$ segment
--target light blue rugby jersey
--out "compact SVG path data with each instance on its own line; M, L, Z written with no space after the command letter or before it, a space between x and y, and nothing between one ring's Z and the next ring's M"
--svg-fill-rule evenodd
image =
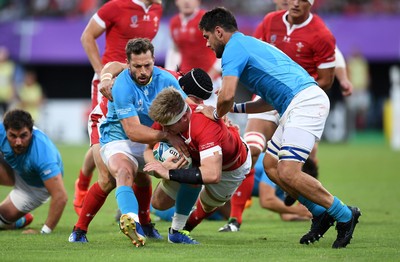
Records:
M299 65L280 50L269 44L250 36L247 36L239 32L235 32L232 36L226 46L222 56L222 76L234 76L239 77L240 82L246 86L251 93L258 95L271 105L282 115L295 95L304 89L313 85L317 85L317 82Z
M33 132L32 140L30 145L25 153L17 155L13 152L11 147L7 139L5 129L2 122L0 125L0 150L5 160L28 185L40 188L45 186L43 182L61 173L63 176L63 165L60 153L51 140L40 130L34 127Z
M106 121L101 124L100 129L101 136L100 141L101 145L117 140L125 140L128 139L119 120L134 116L138 116L142 124L150 127L153 123L153 121L148 115L149 108L152 102L160 91L171 86L179 90L185 100L188 96L184 93L175 77L168 72L157 67L154 67L152 79L149 84L142 86L136 83L131 77L128 68L119 74L112 88L113 102L109 101L108 104L108 111Z

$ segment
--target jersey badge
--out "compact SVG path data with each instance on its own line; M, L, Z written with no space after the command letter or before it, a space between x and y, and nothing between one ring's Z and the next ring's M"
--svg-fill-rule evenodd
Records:
M276 42L277 37L274 33L274 35L271 35L270 39L270 43L273 44Z
M143 103L142 99L139 99L138 103L137 101L137 109L136 107L137 112L143 111Z
M138 26L138 19L137 15L131 17L131 22L130 27L135 28L139 27Z
M296 44L297 48L297 52L299 52L300 53L302 48L305 46L300 42L299 42Z

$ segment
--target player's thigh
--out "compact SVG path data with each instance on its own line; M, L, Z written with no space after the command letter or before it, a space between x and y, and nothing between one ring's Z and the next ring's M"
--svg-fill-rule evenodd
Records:
M108 168L109 172L115 177L120 175L125 176L127 175L126 179L133 179L140 167L142 168L144 164L143 152L145 148L145 144L136 143L129 140L120 140L107 143L101 147L100 152L101 158ZM124 176L119 178L124 179Z
M165 210L175 205L175 201L177 192L179 189L180 185L178 182L167 180L161 180L157 185L153 193L151 202L153 207L159 210Z
M17 209L15 205L12 202L9 195L2 201L2 202L0 205L0 215L6 220L10 222L14 222L15 221L24 215L25 213Z

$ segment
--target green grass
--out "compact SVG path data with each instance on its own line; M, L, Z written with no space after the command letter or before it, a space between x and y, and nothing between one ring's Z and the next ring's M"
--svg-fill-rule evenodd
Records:
M0 231L0 261L161 261L320 261L321 259L331 261L400 261L400 204L400 180L399 176L400 164L400 152L393 152L381 137L375 139L358 137L346 144L331 144L321 143L319 148L320 180L329 191L338 196L347 204L361 207L362 215L351 244L346 249L334 250L330 247L336 236L336 231L332 228L318 243L308 246L298 244L299 239L309 228L309 222L281 222L276 214L260 208L257 199L253 199L253 205L244 213L244 222L239 233L218 233L217 230L225 221L205 221L192 232L192 236L202 244L196 246L168 244L166 239L159 241L148 241L145 247L138 249L133 247L125 236L120 233L113 217L117 208L113 192L111 193L104 206L91 223L88 236L90 242L86 244L69 243L67 239L77 218L72 206L73 186L87 146L78 146L58 145L64 159L65 171L65 182L69 196L69 203L56 230L51 235L22 235L20 231ZM47 215L48 204L32 212L35 218L30 228L40 229ZM157 222L156 226L165 238L170 224L166 222ZM0 186L0 199L4 199L11 188Z

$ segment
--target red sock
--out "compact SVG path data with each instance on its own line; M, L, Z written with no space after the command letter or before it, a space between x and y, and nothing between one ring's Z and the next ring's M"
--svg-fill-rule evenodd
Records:
M75 228L79 228L83 230L87 231L90 223L99 210L103 205L108 195L107 193L103 192L97 182L90 187L90 188L86 196L78 221L75 225Z
M140 187L135 184L132 187L133 190L137 199L139 208L139 213L138 215L140 224L145 225L149 224L151 222L150 213L150 204L152 193L152 185L146 186L140 186Z
M91 179L93 175L93 173L91 173L87 176L82 172L82 168L80 171L78 183L78 187L80 190L87 191L89 187Z
M196 208L190 215L187 221L185 226L185 230L191 231L199 224L200 224L202 220L208 217L212 214L217 210L217 208L213 211L209 213L206 213L203 208L201 204L199 198L196 203Z
M234 194L231 199L231 207L230 216L231 218L235 217L237 221L240 225L242 222L242 215L244 211L246 203L247 200L251 198L253 188L254 184L254 178L255 170L256 169L252 168Z

